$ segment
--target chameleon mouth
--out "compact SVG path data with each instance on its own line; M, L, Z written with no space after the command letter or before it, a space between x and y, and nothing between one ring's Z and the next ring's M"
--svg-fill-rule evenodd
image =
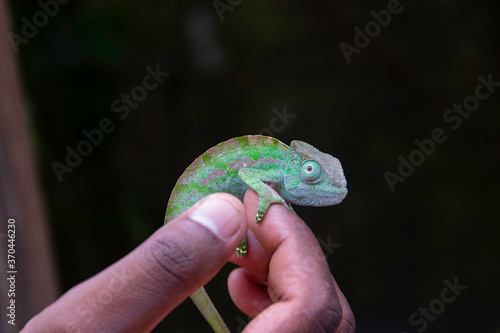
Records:
M336 188L325 190L320 191L316 191L314 196L309 196L300 198L300 200L289 200L293 203L300 205L310 206L309 205L320 207L318 206L327 206L336 205L342 202L346 196L348 192L347 188L343 187L339 187L341 188Z
M336 188L331 192L325 195L325 205L335 205L341 203L347 195L348 193L348 189L344 187L340 188Z
M340 188L336 189L336 191L335 192L341 195L344 195L344 197L347 195L348 191L348 189L344 187L345 188Z
M339 188L335 190L335 194L342 197L342 199L345 198L345 197L348 193L348 189L345 187L341 188Z

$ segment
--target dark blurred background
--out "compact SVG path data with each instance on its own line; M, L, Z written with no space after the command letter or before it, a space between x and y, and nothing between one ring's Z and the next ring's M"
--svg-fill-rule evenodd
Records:
M337 243L334 250L325 248L330 266L356 317L358 332L423 332L422 316L408 318L431 304L439 314L426 322L425 332L498 332L500 228L498 223L500 87L491 86L490 96L481 101L470 117L445 121L448 109L474 95L482 77L500 83L499 1L403 1L396 7L396 1L135 1L89 0L58 5L58 11L25 43L14 43L18 57L32 142L36 155L62 292L98 272L128 253L162 225L166 204L175 181L194 158L217 143L238 135L268 133L288 144L293 139L303 140L341 159L348 182L349 194L341 205L323 208L301 207L295 209L321 240ZM225 281L233 266L227 265L206 288L232 331L239 330L246 318L230 301ZM74 150L85 137L83 131L95 130L106 117L114 126L77 166L56 176L54 161L66 165L67 146ZM172 332L211 331L190 300L185 301L156 330ZM43 9L39 2L18 0L9 2L13 33L22 36L27 22ZM435 128L442 128L448 140L435 144L435 151L420 162L415 141L430 139ZM443 310L438 307L445 280L455 281L468 287ZM411 157L420 164L403 182L396 181L392 191L386 177L397 175L401 157L407 160ZM149 67L170 73L153 90L140 90ZM359 34L378 12L389 7L395 11L386 25L368 24L369 41ZM140 101L128 107L121 95L134 93Z

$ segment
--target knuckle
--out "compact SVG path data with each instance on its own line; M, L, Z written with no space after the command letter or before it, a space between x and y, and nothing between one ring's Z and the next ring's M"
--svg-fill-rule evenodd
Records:
M339 331L340 326L344 326L340 323L344 320L342 307L332 288L328 288L307 301L310 303L306 308L308 310L307 315L307 319L317 332L326 332L349 333L352 331Z
M145 259L143 263L145 269L152 278L170 286L180 287L184 288L190 286L191 279L189 277L196 266L196 260L194 252L190 251L186 251L184 244L174 237L167 237L153 239L144 256Z

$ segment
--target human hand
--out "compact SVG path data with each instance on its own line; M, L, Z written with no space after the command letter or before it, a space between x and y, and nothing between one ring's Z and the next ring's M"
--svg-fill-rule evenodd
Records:
M241 311L253 318L245 328L244 333L257 332L323 332L350 333L355 331L355 319L347 301L330 272L326 259L314 234L298 216L284 205L271 205L262 222L257 225L254 221L258 203L258 196L254 191L248 190L245 196L244 201L249 230L247 234L249 251L247 256L240 258L233 254L231 261L242 267L231 272L228 281L229 292L234 302Z
M230 194L218 193L206 197L185 212L162 227L129 254L103 271L71 289L27 323L23 330L24 333L34 332L149 332L173 309L202 286L209 282L223 266L239 244L247 229L244 208L240 200Z
M282 205L272 205L261 224L255 225L254 220L258 198L252 190L245 196L245 208L236 197L219 193L205 198L180 216L161 228L135 250L102 272L73 288L35 317L25 327L22 332L41 331L100 331L149 332L176 306L211 279L229 258L246 268L236 269L231 275L228 283L233 300L242 311L250 315L259 314L246 328L246 332L261 331L270 332L275 331L298 332L323 331L345 333L354 331L354 318L345 299L335 283L315 238L302 221L292 212ZM247 222L253 232L248 232L250 255L237 259L234 250L241 240L247 227ZM265 288L260 281L268 281L269 285Z

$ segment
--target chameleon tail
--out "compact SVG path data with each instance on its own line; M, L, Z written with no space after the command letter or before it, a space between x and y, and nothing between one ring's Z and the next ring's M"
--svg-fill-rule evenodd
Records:
M190 296L193 301L199 310L203 315L214 331L216 333L230 333L229 329L228 329L206 292L203 286Z

